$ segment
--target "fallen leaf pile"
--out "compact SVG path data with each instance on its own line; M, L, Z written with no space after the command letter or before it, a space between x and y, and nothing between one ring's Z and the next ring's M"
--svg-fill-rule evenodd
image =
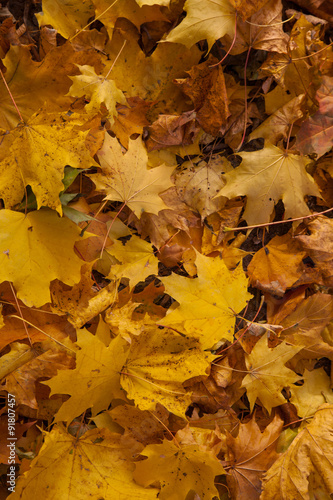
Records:
M332 2L264 0L47 0L4 3L0 11L0 397L0 497L12 500L50 499L93 500L257 500L330 499L333 495L333 215L333 95Z

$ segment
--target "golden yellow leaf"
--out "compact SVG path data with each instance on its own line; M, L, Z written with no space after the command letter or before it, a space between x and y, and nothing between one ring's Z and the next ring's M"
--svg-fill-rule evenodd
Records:
M95 15L105 26L111 38L113 33L115 24L118 18L125 18L130 21L139 28L144 23L161 20L167 21L167 19L162 13L159 7L160 6L155 4L162 2L159 0L153 4L150 1L148 5L142 1L140 6L136 0L119 0L115 1L105 0L92 0L95 7Z
M105 313L105 321L111 328L113 334L118 334L120 335L129 342L131 342L131 335L140 335L144 330L148 324L155 324L146 313L144 318L140 320L138 319L133 320L132 315L134 311L141 304L137 303L129 302L121 307L110 307Z
M207 38L208 46L208 50L210 50L215 41L222 37L226 34L233 35L235 28L235 10L228 0L187 0L183 9L187 12L187 15L180 25L173 29L167 37L165 41L181 43L189 48L196 43Z
M115 241L114 244L106 249L107 252L118 260L121 264L111 266L111 271L109 275L109 279L115 278L120 279L122 276L128 278L131 286L132 287L140 281L144 281L150 275L158 275L158 261L151 244L143 240L137 236L133 235L129 241L127 241L125 245L119 240Z
M304 270L302 262L306 255L305 251L301 251L300 244L288 233L282 236L276 236L265 246L256 252L247 269L251 284L257 288L282 297L287 288L289 288L300 279Z
M263 492L259 500L280 500L320 498L325 499L331 498L333 491L333 441L332 437L333 415L333 405L325 404L318 408L312 421L298 434L289 447L272 466L265 475L263 482Z
M196 262L198 278L187 278L175 274L161 279L165 287L165 291L178 301L180 305L174 309L170 309L165 317L159 323L165 326L171 325L177 329L179 328L188 336L199 338L203 348L211 348L218 341L224 338L231 341L233 337L233 331L236 315L246 306L246 302L252 297L247 291L247 279L241 265L233 271L229 271L223 260L218 257L213 258L204 256L196 252Z
M303 376L304 380L304 384L300 386L293 386L291 389L291 395L290 402L296 406L298 415L303 418L312 416L321 405L325 403L333 404L333 395L330 378L322 368L311 370L309 372L306 368Z
M285 219L309 215L310 211L304 199L306 195L312 195L320 197L320 192L312 177L306 172L306 166L312 162L309 158L292 154L266 142L264 148L259 151L238 153L242 158L242 164L229 173L225 174L226 184L220 191L217 196L225 196L229 198L240 196L247 196L247 202L243 217L249 225L269 222L275 205L281 198L285 208Z
M209 452L202 451L198 445L180 445L172 441L164 440L162 444L152 444L147 446L141 453L148 459L136 463L136 469L134 473L134 479L140 484L146 487L158 481L161 485L161 492L159 496L159 500L184 500L192 489L198 494L202 500L211 500L219 494L214 484L215 476L225 473L223 467L214 455Z
M153 105L149 113L151 121L158 118L158 114L180 114L184 111L188 111L188 107L180 88L174 85L173 79L184 77L184 71L190 70L192 66L199 62L201 55L200 50L195 46L189 50L181 44L167 43L159 43L156 49L150 57L146 57L140 48L136 37L130 38L126 35L126 44L123 48L124 38L119 30L114 30L112 39L108 47L109 57L112 62L117 58L117 62L112 69L111 76L118 88L122 90L127 97L139 97L147 101L153 101Z
M283 405L286 401L281 392L283 388L289 386L302 378L292 371L284 366L286 362L294 356L303 347L288 345L284 342L274 348L267 347L267 334L264 334L260 340L255 345L250 354L245 354L246 365L249 372L243 379L242 386L246 388L251 410L253 410L257 397L270 414L272 407Z
M43 112L35 114L27 124L20 124L9 134L4 136L0 149L0 194L8 208L20 203L25 193L25 186L30 185L36 197L38 207L47 206L56 210L62 215L61 203L59 199L59 193L65 189L62 180L64 176L64 168L67 164L74 168L89 168L96 164L85 145L85 140L87 133L80 130L74 130L74 126L78 123L75 117L66 122L66 117L56 113L48 114Z
M69 90L69 95L76 97L80 97L84 96L88 97L90 101L85 107L87 113L97 114L100 110L101 104L104 103L108 111L107 117L112 125L114 122L114 117L118 115L116 108L116 103L126 104L126 99L122 91L118 89L114 81L107 78L107 76L97 75L94 68L88 65L78 66L81 72L81 75L70 77L74 83Z
M94 16L94 8L91 0L47 0L43 2L43 11L37 14L36 15L39 25L39 26L52 25L64 38L68 38L74 35L77 30L85 27L90 17Z
M82 437L78 438L69 434L61 427L56 427L49 433L45 433L45 441L38 455L31 463L30 468L18 481L15 493L10 496L11 500L30 500L37 497L49 500L54 497L61 499L69 498L77 500L86 500L88 493L90 500L129 500L152 500L157 498L158 489L154 488L143 488L133 481L132 474L134 467L129 450L121 442L121 435L110 432L106 429L95 429L87 431Z
M129 140L129 150L124 155L118 140L106 134L102 149L98 152L98 156L103 173L90 175L98 190L106 193L106 200L120 201L126 204L135 214L139 218L144 211L156 214L167 207L159 195L173 184L170 179L173 168L164 165L150 169L147 168L148 162L148 156L141 139Z
M94 415L107 408L113 399L125 397L120 385L120 372L128 355L129 344L119 336L112 340L107 348L101 340L84 329L77 331L78 337L77 345L82 349L77 351L76 360L76 368L72 370L61 370L55 377L43 383L51 388L51 394L68 394L72 396L64 403L55 417L55 422L62 421L70 422L90 407Z
M291 126L294 122L303 117L302 105L304 101L305 94L301 94L288 102L278 109L254 130L249 136L249 140L262 137L266 140L276 143L283 138L286 139Z
M73 285L80 281L80 271L83 261L74 253L74 244L80 237L80 229L68 219L59 217L57 213L50 210L33 211L25 215L21 213L8 210L0 210L0 281L8 281L13 282L17 295L26 305L39 307L51 301L49 286L52 280L57 279L69 285Z
M191 394L184 389L182 383L186 380L196 376L207 376L206 370L208 370L210 363L215 357L208 352L203 351L195 341L180 336L172 332L166 332L156 328L149 328L139 336L133 339L127 360L122 371L121 382L122 387L127 391L128 398L133 399L138 407L142 410L154 410L157 402L161 404L174 414L184 418L186 409L191 403Z

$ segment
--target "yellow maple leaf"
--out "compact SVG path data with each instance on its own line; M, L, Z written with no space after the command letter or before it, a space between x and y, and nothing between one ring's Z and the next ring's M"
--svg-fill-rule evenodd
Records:
M51 25L65 38L69 38L75 34L77 30L85 27L88 21L94 14L94 8L91 0L47 0L43 2L42 12L36 14L36 17L40 26Z
M120 201L126 204L135 214L139 218L144 211L156 214L167 207L159 195L173 185L170 179L173 168L164 165L150 169L147 168L148 162L148 156L141 139L129 140L129 150L124 155L118 140L106 134L103 146L98 153L98 157L100 162L103 173L90 175L98 190L106 193L106 200Z
M235 10L228 0L186 0L184 9L187 13L187 15L180 25L173 29L167 37L165 41L182 43L189 48L201 40L207 39L208 45L208 50L210 50L215 41L227 34L233 36L235 28Z
M11 500L30 500L34 498L50 499L55 497L61 499L69 498L77 500L86 500L88 493L91 500L107 499L128 500L152 500L157 498L158 488L144 488L133 481L132 472L134 465L131 459L130 451L121 442L121 434L112 433L106 429L95 429L87 431L82 437L78 438L69 434L61 427L56 427L49 433L45 433L45 441L37 456L31 463L30 468L18 481L15 492L10 496Z
M164 440L162 444L152 444L147 446L141 453L148 459L136 463L136 469L134 472L134 479L140 484L147 487L156 481L160 482L161 486L160 500L184 500L192 489L196 492L202 500L210 500L219 495L214 483L215 476L226 473L218 460L212 453L203 451L198 445L181 445L177 444L173 441Z
M241 165L225 175L226 184L217 195L231 198L239 196L247 196L247 202L243 217L249 225L269 222L275 205L281 198L285 208L285 218L306 216L311 212L304 200L306 195L312 195L320 197L320 192L312 177L306 172L306 166L312 162L308 157L300 156L286 152L266 141L264 148L259 151L238 153L242 158Z
M43 383L51 388L51 394L68 394L72 396L64 403L55 417L55 422L62 421L70 422L88 408L92 408L93 415L107 408L113 399L125 397L120 386L120 372L128 355L128 349L129 345L123 338L119 336L112 340L107 348L100 339L83 329L77 331L78 337L77 344L81 349L77 351L76 360L76 368L72 370L60 370L56 376Z
M99 114L101 104L104 103L109 113L108 116L111 126L114 122L114 117L118 115L116 108L116 103L126 104L126 99L122 91L118 89L114 81L107 78L107 76L97 75L94 68L88 65L78 66L81 72L81 75L70 77L73 82L68 94L75 97L87 96L90 100L85 106L87 113Z
M170 325L182 329L186 335L197 337L204 348L211 348L215 343L223 338L231 341L233 337L233 330L236 314L244 308L252 296L247 290L247 279L241 265L233 271L229 271L224 262L218 257L213 258L204 256L196 252L196 262L198 277L193 279L180 276L175 274L161 279L168 293L181 304L175 309L169 310L165 318L159 321L159 324L166 326Z
M74 126L78 123L76 119L66 121L66 117L56 113L49 114L43 113L35 114L27 124L20 124L9 134L4 136L0 148L0 194L6 206L10 208L21 201L25 193L25 186L30 185L36 197L38 207L47 206L56 210L62 215L61 203L59 199L59 194L64 188L62 181L64 174L64 166L69 165L75 168L89 168L96 164L85 145L85 140L87 133L80 130L74 130Z
M291 395L290 402L296 406L298 415L302 418L312 416L320 406L326 402L333 404L333 393L331 387L330 377L326 373L322 367L311 371L305 369L303 377L304 379L304 384L300 386L293 386L291 389Z
M190 51L181 44L169 43L159 43L156 49L150 57L146 57L144 53L140 48L136 37L130 37L128 33L125 39L122 34L120 30L113 30L112 42L108 46L110 62L118 59L112 70L112 76L117 86L125 93L126 97L139 97L146 101L154 101L153 108L149 112L149 117L157 119L159 113L176 113L180 114L184 111L189 111L180 88L174 85L173 80L184 76L184 71L190 70L192 66L199 62L201 55L200 50L195 45ZM127 44L123 47L124 40Z
M49 210L32 211L26 215L5 209L0 211L0 281L8 281L13 282L17 295L26 305L39 307L51 301L49 286L52 280L57 279L69 285L73 285L80 281L80 272L83 261L74 253L74 244L80 237L80 228L68 219L59 217L56 212Z
M251 410L253 410L257 397L270 414L272 407L278 406L287 402L281 392L283 388L289 386L302 378L292 371L283 365L296 354L303 347L288 345L284 342L272 349L267 346L267 332L256 344L249 355L245 354L246 365L249 372L243 379L242 386L246 388Z
M281 500L318 498L327 499L332 497L333 491L333 442L332 437L333 415L333 405L325 404L318 408L312 421L298 434L289 447L278 459L266 473L262 483L263 489L260 500Z
M112 38L115 24L119 17L126 18L139 28L142 24L154 21L166 21L167 19L165 15L163 15L158 4L162 1L160 0L153 3L141 2L141 6L136 0L119 0L110 2L109 0L92 0L95 7L95 12L96 18L102 22L108 31L110 38Z
M157 402L165 406L168 410L184 419L186 409L191 403L191 393L185 391L181 384L186 380L196 376L207 376L206 370L208 370L210 363L215 357L208 352L203 351L192 339L184 338L172 332L164 332L155 327L148 329L132 340L129 356L122 371L121 382L122 387L127 391L128 398L133 399L141 410L154 410Z
M132 315L134 311L140 304L138 303L134 303L130 301L130 302L119 308L110 307L105 313L105 322L110 326L113 333L121 335L125 339L129 342L131 342L131 335L140 335L144 330L147 326L147 324L155 324L146 313L145 317L141 320L133 320Z
M151 244L143 240L137 236L133 235L129 241L127 241L125 245L119 240L115 241L114 244L106 249L108 253L116 258L122 264L116 265L112 265L109 279L119 278L124 277L128 278L132 287L140 281L144 281L150 275L158 275L158 261Z

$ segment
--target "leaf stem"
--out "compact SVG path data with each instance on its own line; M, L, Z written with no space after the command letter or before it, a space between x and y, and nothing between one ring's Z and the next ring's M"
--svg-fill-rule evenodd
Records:
M0 68L0 73L4 83L12 101L15 108L17 112L21 122L24 122L23 118L19 110L12 94L7 83L3 74L2 70Z
M333 207L321 212L316 212L312 214L309 215L287 220L279 221L272 222L249 226L240 227L232 228L228 227L224 227L223 232L228 232L245 230L257 228L270 226L280 224L287 223L314 217L327 213L333 210Z

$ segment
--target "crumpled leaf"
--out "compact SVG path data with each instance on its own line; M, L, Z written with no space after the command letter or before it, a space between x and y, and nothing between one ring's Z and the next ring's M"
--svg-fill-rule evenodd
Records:
M281 0L256 0L248 2L247 0L231 0L231 2L242 16L237 18L237 36L235 42L230 35L225 35L224 39L230 47L230 53L234 55L242 53L250 49L264 50L271 52L285 53L287 49L287 45L289 37L283 30L282 17L282 5Z
M185 146L192 144L200 129L200 128L196 122L196 113L193 111L183 113L182 115L159 115L158 119L148 128L149 134L146 144L148 152L172 146L176 146L180 145Z
M215 41L222 37L227 33L232 36L235 28L235 11L228 0L186 0L184 10L188 13L184 20L175 28L169 34L166 39L167 42L174 42L181 43L189 48L201 40L207 39L208 45L208 50L210 50Z
M36 197L38 208L46 205L62 214L62 209L58 194L65 188L62 182L65 166L69 165L74 168L88 168L98 165L91 156L85 144L86 132L73 129L77 122L75 118L67 120L58 113L50 114L43 112L34 115L27 124L20 124L9 134L4 136L0 148L0 195L3 199L6 207L10 208L19 203L25 194L25 186L30 185Z
M94 174L90 175L97 188L107 194L105 199L120 201L126 204L135 214L139 218L144 211L156 214L161 210L167 208L165 204L158 195L173 185L170 178L173 168L163 165L151 169L147 169L148 159L147 153L140 138L133 140L129 139L129 150L123 155L119 142L115 139L106 134L104 143L102 148L98 153L98 157L102 167L103 174Z
M311 163L310 159L285 152L267 141L264 148L259 151L238 153L242 158L242 164L229 173L225 174L226 184L217 195L230 198L247 195L247 202L243 217L249 225L269 222L275 205L281 198L285 207L285 219L308 215L310 211L304 199L306 195L312 195L320 197L320 192L312 177L306 172L306 166Z
M80 281L80 271L83 261L74 253L74 244L80 237L80 229L68 219L60 218L57 213L50 210L42 210L30 212L26 216L22 213L8 210L0 210L0 281L12 281L18 296L26 305L39 307L51 301L49 286L52 280L57 279L71 286Z
M333 346L328 344L323 338L321 334L326 326L333 318L333 297L329 294L322 293L318 292L302 300L292 312L287 313L287 316L278 321L283 327L282 337L288 342L289 340L294 345L302 346L305 350L307 348L312 355L326 356L331 357L333 352Z
M262 8L262 7L266 5L268 0L230 0L230 2L241 16L244 19L246 19L254 14Z
M296 236L295 239L300 243L302 248L311 258L315 265L315 269L320 273L322 282L326 286L330 287L333 286L333 258L331 246L333 231L333 220L321 215L305 223L306 225L308 234L301 234Z
M202 500L211 500L219 493L214 485L214 477L225 472L222 466L215 456L211 453L202 451L198 445L180 445L172 441L164 440L163 444L152 444L147 446L141 453L149 459L136 463L136 469L134 472L134 478L138 483L147 487L156 481L160 481L161 487L160 500L184 500L191 489L199 494Z
M331 430L333 423L333 405L324 404L317 410L313 419L296 437L288 448L265 474L263 481L263 492L260 500L288 500L292 498L308 500L313 497L312 490L318 488L322 494L316 498L329 498L333 493L333 457L332 434Z
M133 465L129 450L121 442L121 435L110 432L106 429L93 429L88 431L82 436L78 438L69 434L61 427L56 427L49 433L45 433L45 441L38 455L31 463L30 468L18 481L15 492L11 496L12 500L30 500L37 494L46 499L51 498L50 493L59 498L74 498L78 500L86 500L88 491L91 500L98 500L102 498L117 498L117 500L152 500L157 498L158 489L154 488L145 489L134 482L132 476ZM84 469L85 474L81 474Z
M219 61L210 55L206 61L194 67L188 72L189 76L185 79L179 79L175 80L185 94L191 98L196 112L196 119L204 131L212 135L217 135L222 126L226 124L227 119L230 114L228 104L228 98L224 75L221 65L210 67Z
M286 362L296 354L302 347L288 345L284 342L272 349L267 346L267 334L264 334L254 347L251 353L245 355L246 366L249 372L243 379L242 387L246 388L251 410L252 413L257 397L270 414L272 408L279 405L284 404L286 400L281 392L284 387L287 387L301 379L299 375L284 366Z
M319 157L323 155L332 148L333 134L333 77L323 76L322 83L316 94L316 98L319 104L319 110L313 115L303 122L297 136L296 148L303 154L310 154L315 153Z
M247 281L243 269L239 265L232 273L228 270L224 262L218 257L213 258L204 256L196 252L196 264L198 272L198 278L186 278L175 274L161 279L165 287L165 291L178 301L180 305L174 309L169 309L167 315L159 323L165 326L170 325L176 329L181 328L187 336L198 337L204 348L211 348L218 340L225 338L229 340L233 339L233 328L235 321L235 314L245 307L246 303L252 296L247 291Z
M283 422L280 417L276 415L270 424L261 432L254 416L250 421L244 424L240 424L238 434L236 438L228 432L226 438L227 452L223 464L228 473L227 476L227 484L234 498L245 498L248 500L258 500L261 488L261 478L265 470L271 466L278 457L276 452L277 440L283 427Z

